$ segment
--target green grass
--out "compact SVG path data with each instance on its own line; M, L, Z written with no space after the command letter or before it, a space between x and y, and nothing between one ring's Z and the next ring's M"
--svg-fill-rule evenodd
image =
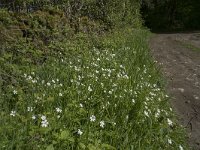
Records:
M188 42L183 41L185 42L181 41L178 41L177 39L176 43L177 42L184 47L194 51L200 51L200 48L195 46L192 44Z
M46 59L45 63L38 65L22 66L17 69L19 74L11 85L5 85L0 96L1 115L0 120L0 145L1 149L10 150L23 150L27 149L32 150L40 149L49 150L61 150L66 149L73 150L110 150L114 149L127 150L142 150L149 149L156 150L160 149L169 150L173 150L181 149L180 146L187 150L185 139L185 134L183 128L178 125L175 117L168 103L169 98L165 93L162 80L154 62L149 55L149 49L147 43L149 32L142 30L126 30L107 34L97 39L93 38L91 43L89 44L84 41L75 41L71 44L66 42L59 43L54 42L52 47L60 49Z

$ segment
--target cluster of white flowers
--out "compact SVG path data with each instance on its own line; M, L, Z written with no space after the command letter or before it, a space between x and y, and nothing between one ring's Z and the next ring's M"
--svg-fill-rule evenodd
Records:
M27 81L34 83L33 84L38 82L39 78L38 77L34 77L35 75L34 71L33 73L32 71L30 75L24 74L24 78L25 77Z
M41 118L42 119L41 124L42 127L48 127L49 124L46 118L46 116L42 115Z
M14 111L12 110L10 114L10 116L14 116L12 117L16 116L16 111Z
M27 111L30 112L34 111L33 110L33 107L27 107Z
M61 84L59 79L53 79L46 82L44 81L46 80L41 80L40 82L40 78L36 76L37 75L33 72L31 72L30 75L26 74L24 74L24 78L28 81L34 84L35 83L41 84L47 86L51 88L54 87L52 88L61 87L63 86L62 82Z
M155 115L156 119L157 118L159 117L161 112L160 113L160 109L157 109L157 111Z
M62 109L60 108L56 108L56 112L58 113L62 113ZM57 115L58 120L61 116L59 115Z
M63 112L62 111L62 109L58 108L56 108L56 112L59 113Z
M72 73L73 75L66 79L61 79L51 78L47 80L42 80L40 83L39 77L36 77L35 73L32 72L30 75L24 74L24 77L31 83L35 83L40 84L44 87L49 90L42 93L41 95L37 96L35 102L42 102L42 100L46 98L50 95L50 96L54 97L55 101L58 100L62 101L67 94L67 87L72 91L73 90L77 93L79 97L77 101L76 106L81 110L86 109L90 104L90 102L95 102L95 96L93 96L93 91L95 94L100 91L102 94L101 98L102 100L99 108L103 111L108 110L107 108L118 109L121 104L118 102L127 100L128 105L133 106L138 102L140 97L142 93L141 91L145 91L146 93L145 97L142 96L143 104L141 112L145 117L141 117L143 122L148 118L155 117L154 119L158 119L162 113L168 115L164 110L158 108L152 109L151 106L154 106L154 103L162 100L162 97L158 96L161 91L157 84L153 84L148 80L152 77L148 73L148 67L146 66L135 68L138 75L139 80L131 82L131 85L126 85L125 83L130 80L128 69L122 64L115 60L115 54L107 50L103 50L100 52L94 48L96 53L97 57L92 58L92 62L88 59L84 65L79 58L74 61L70 60L66 61L63 58L62 63L68 64L68 68ZM106 124L103 119L98 121L98 116L96 119L96 116L91 114L87 119L95 125L98 124L98 127L103 129L111 124L116 128L116 124L117 120L112 120L111 123ZM41 127L48 127L49 123L45 115L32 114L32 120L39 119L41 122ZM53 108L56 113L57 118L60 118L62 111L67 111L67 109L62 110L62 107ZM128 114L123 116L124 122L131 118ZM27 107L27 111L31 112L37 108L34 107ZM82 129L77 129L76 133L81 136L83 133ZM170 146L173 142L172 139L168 138L167 141ZM173 123L168 117L167 122L172 127ZM16 111L11 111L10 116L16 116ZM19 94L15 89L13 92L14 95ZM85 98L81 97L84 93L88 94ZM67 83L65 81L70 81L70 85L66 86ZM183 146L179 146L179 150L183 150ZM132 84L136 85L133 89ZM63 84L59 82L63 80ZM114 102L110 100L110 99L114 99ZM62 102L57 104L59 105L63 103ZM59 88L55 90L56 86ZM103 63L101 66L101 60ZM129 49L128 47L124 49ZM51 94L51 89L53 91ZM61 119L56 119L60 121ZM163 98L165 97L163 94Z

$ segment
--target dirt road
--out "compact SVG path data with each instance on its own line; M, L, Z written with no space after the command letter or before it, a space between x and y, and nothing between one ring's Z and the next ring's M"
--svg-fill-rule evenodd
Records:
M153 57L157 60L161 67L162 72L168 83L167 86L167 90L172 98L171 104L174 110L177 114L179 118L181 124L187 129L188 133L188 140L191 147L195 150L200 150L200 33L192 33L188 34L184 33L179 33L175 34L155 34L150 41L150 49L151 47Z

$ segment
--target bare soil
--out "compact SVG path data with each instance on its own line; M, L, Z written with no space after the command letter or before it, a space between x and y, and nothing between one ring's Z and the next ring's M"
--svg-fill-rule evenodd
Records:
M188 133L188 142L192 149L196 150L200 150L200 33L175 33L173 34L155 34L151 39L149 43L151 49L152 55L161 67L162 72L164 76L167 81L167 90L171 97L172 97L171 104L178 117L181 124L187 129ZM185 45L190 45L189 47Z

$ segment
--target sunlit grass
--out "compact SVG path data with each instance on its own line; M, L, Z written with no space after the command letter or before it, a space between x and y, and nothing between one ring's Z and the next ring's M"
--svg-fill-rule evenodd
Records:
M74 54L65 43L60 46L62 53L58 52L53 56L48 58L44 64L36 67L30 66L30 69L20 69L21 77L17 80L17 84L8 86L0 96L1 109L0 130L0 143L1 149L45 149L49 150L58 149L79 149L100 150L104 149L108 150L115 149L125 150L146 149L181 149L185 147L185 139L183 129L177 125L176 120L171 109L168 104L169 99L164 91L161 79L153 61L150 56L148 51L147 40L148 32L140 30L131 30L124 32L114 33L101 38L97 47L94 43L89 50L77 45L74 49Z

